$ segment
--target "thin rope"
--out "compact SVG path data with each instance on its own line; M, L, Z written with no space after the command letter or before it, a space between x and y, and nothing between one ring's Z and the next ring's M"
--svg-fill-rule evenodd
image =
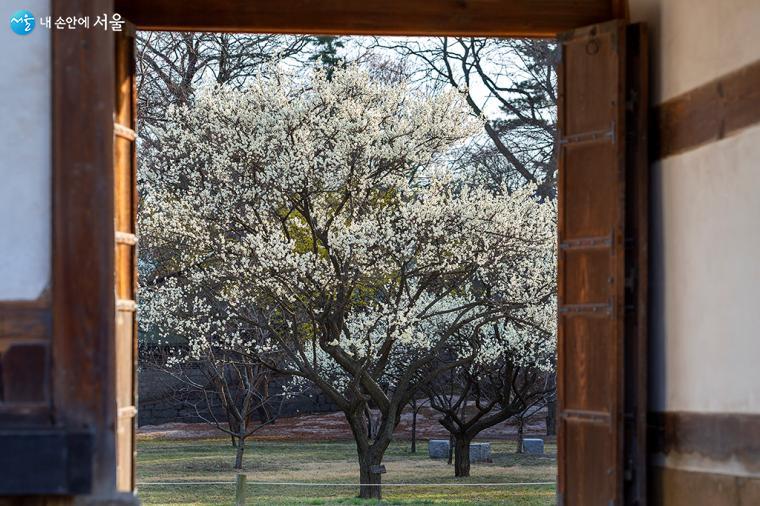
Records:
M525 486L538 486L555 485L557 482L513 482L491 483L387 483L375 484L345 483L319 483L297 482L257 482L247 481L246 485L269 485L292 486L310 486L354 487L358 486L413 487L492 487ZM193 485L235 485L236 481L209 481L205 482L147 482L139 483L138 486L170 486Z

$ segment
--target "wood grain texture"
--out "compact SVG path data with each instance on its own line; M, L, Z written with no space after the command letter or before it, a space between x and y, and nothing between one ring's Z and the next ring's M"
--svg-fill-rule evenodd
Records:
M127 24L122 32L115 33L114 178L115 267L116 317L116 383L117 431L116 463L117 486L120 491L129 492L135 490L135 447L134 442L136 407L137 328L136 321L137 266L136 239L137 198L136 127L136 104L135 31L133 25ZM123 135L124 131L132 132L127 136Z
M22 339L46 340L50 338L51 332L51 307L48 301L36 303L24 302L2 301L0 305L0 350L2 346L2 342L9 339L17 340Z
M560 135L558 197L559 218L558 295L558 385L559 428L558 433L558 485L559 503L568 506L622 504L623 490L624 326L626 207L626 148L625 84L626 30L624 21L614 21L573 31L561 37L562 62L559 69L558 114Z
M651 129L654 135L652 145L651 159L655 160L678 154L721 139L760 122L760 59L758 61L658 105L654 111Z
M658 454L666 456L673 454L696 455L713 462L729 463L733 462L741 465L760 476L760 414L686 412L653 412L649 414L650 441L649 450L651 454Z
M95 30L53 31L53 208L54 212L53 263L53 396L57 424L89 427L94 431L95 473L93 477L94 492L102 497L112 497L115 487L116 368L115 363L114 231L113 110L114 45L111 33ZM456 34L503 36L550 36L565 30L609 19L623 3L604 0L340 0L275 2L234 0L211 2L196 0L118 0L116 10L143 29L205 30L294 33L379 34L419 35ZM52 16L95 15L112 12L112 0L55 0ZM121 289L128 292L129 284L120 284ZM52 498L41 503L54 503Z
M114 298L113 147L113 75L113 32L90 30L52 30L53 60L53 290L53 400L57 425L65 427L86 427L94 433L93 448L94 462L93 493L106 498L115 491L115 435ZM53 2L52 17L73 15L94 17L113 10L112 0L67 0Z
M650 479L651 484L648 503L651 506L755 506L760 504L760 478L745 477L719 473L701 472L655 466L651 466Z
M294 0L282 1L260 0L230 0L209 2L205 0L116 0L116 10L137 25L139 29L200 31L337 34L400 35L462 35L550 37L567 30L612 19L616 13L623 9L622 2L615 0Z
M51 426L51 407L50 342L52 330L51 301L49 292L45 292L39 299L30 301L0 301L0 429L11 427L26 427L45 428Z

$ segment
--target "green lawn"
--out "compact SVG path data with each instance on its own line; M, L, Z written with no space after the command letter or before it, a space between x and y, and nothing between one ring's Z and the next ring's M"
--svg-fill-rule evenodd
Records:
M553 482L556 474L555 454L556 448L553 444L547 445L547 456L527 456L514 454L515 442L492 442L493 463L473 464L471 478L455 480L452 467L441 461L428 459L426 442L422 442L417 454L409 454L407 442L398 442L389 448L384 461L387 471L383 478L384 483L413 483L415 486L383 487L383 504L489 505L504 504L526 506L555 504L554 485L528 486L458 486L449 484ZM257 484L255 482L345 484L357 483L358 475L354 444L347 441L325 442L301 442L253 441L247 450L245 470L249 484L247 491L249 505L283 506L289 505L369 504L355 499L358 487ZM232 466L234 454L226 439L181 441L147 440L138 442L138 492L144 504L222 505L234 503L234 484L189 484L195 482L233 482L236 476Z

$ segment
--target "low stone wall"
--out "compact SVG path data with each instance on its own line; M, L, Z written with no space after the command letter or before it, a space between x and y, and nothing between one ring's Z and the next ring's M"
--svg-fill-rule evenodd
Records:
M176 422L191 423L198 423L204 421L201 415L208 418L209 412L205 402L198 393L183 391L181 383L165 372L155 369L141 367L138 371L138 425L157 425ZM285 401L280 412L280 416L291 416L302 414L334 412L338 409L325 395L315 389ZM214 416L218 421L226 420L225 413L218 403L212 406ZM197 380L201 381L202 377L199 372Z

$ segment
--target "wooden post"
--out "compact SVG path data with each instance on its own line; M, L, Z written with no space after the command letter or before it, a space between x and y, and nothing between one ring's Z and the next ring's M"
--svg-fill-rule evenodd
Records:
M235 506L245 506L246 502L246 475L243 473L238 473L236 476L236 481Z

